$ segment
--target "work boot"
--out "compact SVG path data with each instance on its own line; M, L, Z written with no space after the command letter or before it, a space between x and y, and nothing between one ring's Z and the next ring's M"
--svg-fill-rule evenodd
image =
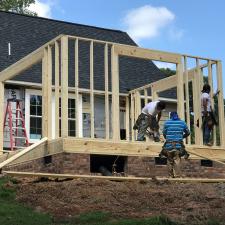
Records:
M184 156L184 159L187 160L189 158L190 154L188 153L187 152Z
M160 142L160 138L156 136L156 137L153 138L155 142Z
M136 122L133 127L133 130L137 130L138 129L138 125L137 127Z

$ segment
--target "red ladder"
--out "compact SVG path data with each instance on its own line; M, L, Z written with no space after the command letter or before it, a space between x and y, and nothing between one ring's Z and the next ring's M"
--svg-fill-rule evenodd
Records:
M4 118L4 130L7 125L7 121L10 135L10 146L11 150L22 148L29 146L29 143L25 126L25 123L23 113L21 108L21 104L22 100L21 100L13 98L7 100L7 105ZM14 103L16 104L16 108L14 112L12 110L12 104Z

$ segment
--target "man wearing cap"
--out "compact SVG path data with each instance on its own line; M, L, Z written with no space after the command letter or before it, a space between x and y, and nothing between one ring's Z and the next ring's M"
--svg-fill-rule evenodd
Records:
M164 125L163 131L163 135L166 140L164 144L163 148L159 156L163 156L167 157L169 174L172 177L176 177L180 175L180 169L179 167L181 158L183 155L186 159L190 156L189 155L186 151L183 142L183 138L189 137L190 133L186 123L182 120L180 120L178 115L177 112L171 112L170 117L170 119L165 122Z
M145 136L147 133L148 128L150 128L150 130L153 134L154 141L156 142L160 141L159 134L159 123L161 116L161 111L166 108L164 107L166 106L165 102L161 101L154 101L145 105L145 106L142 110L142 112L139 116L133 128L134 130L138 129L138 133L137 140L139 141L143 141L145 140Z

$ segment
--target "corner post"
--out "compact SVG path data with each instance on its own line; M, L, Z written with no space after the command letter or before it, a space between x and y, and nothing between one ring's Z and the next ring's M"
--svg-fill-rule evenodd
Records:
M116 46L112 45L111 52L111 67L112 73L111 71L112 77L111 75L112 83L111 87L112 91L112 137L113 141L119 141L120 139L120 115L119 108L120 110L119 95L119 57L117 53L115 51L115 47Z
M52 137L52 51L50 46L49 46L44 49L44 56L42 60L42 103L43 107L42 114L42 137L48 137L48 139L51 139Z
M68 36L63 36L61 39L61 136L63 137L67 137L68 135Z
M225 129L224 112L224 106L223 89L222 72L222 65L221 61L217 61L216 65L217 77L217 86L219 91L220 91L218 95L218 105L219 117L219 121L220 139L220 145L223 147L225 147Z

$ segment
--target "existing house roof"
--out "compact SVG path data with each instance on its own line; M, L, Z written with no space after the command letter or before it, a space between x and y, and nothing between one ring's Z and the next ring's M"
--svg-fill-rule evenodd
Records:
M113 42L130 45L136 45L126 32L121 31L90 26L72 23L37 17L27 16L9 12L0 11L0 71L1 71L52 39L61 34L65 34L89 38ZM159 70L152 61L135 58L125 57L120 57L119 63L120 65L120 91L123 92L128 92L127 91L166 77L166 75ZM41 83L41 65L35 65L32 69L12 79L15 80L27 82ZM102 83L103 71L105 71L96 65L104 61L98 55L98 51L102 51L99 49L93 53L96 58L94 71L95 75L95 89L103 89L104 87ZM80 68L80 85L85 88L89 88L89 69L88 60L84 60L79 64ZM69 83L74 84L74 67L70 65L69 72ZM87 55L87 47L83 46L81 49L81 57ZM12 55L8 57L8 43L11 43L11 51Z

